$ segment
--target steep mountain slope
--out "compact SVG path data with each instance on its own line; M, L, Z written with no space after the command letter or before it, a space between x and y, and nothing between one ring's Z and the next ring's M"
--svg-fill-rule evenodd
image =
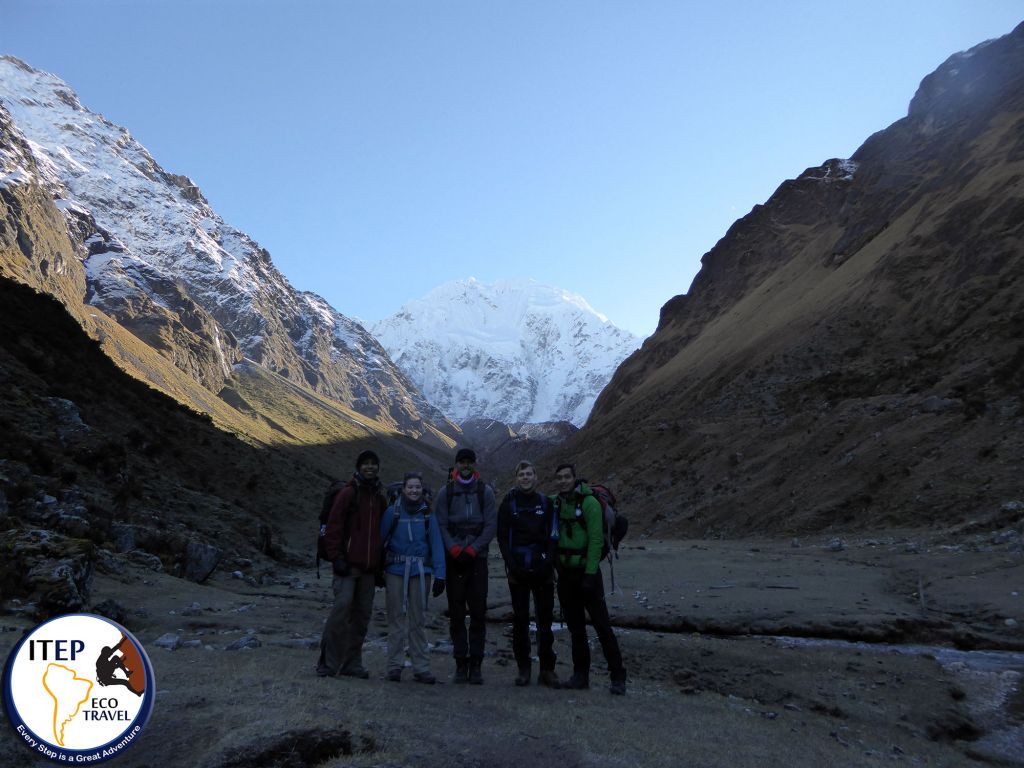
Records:
M782 184L769 201L738 221L706 256L689 292L663 306L658 330L618 371L596 404L590 422L565 450L576 453L591 475L615 476L639 517L651 531L713 533L948 523L1020 513L1024 362L1024 24L1009 35L953 56L923 81L905 118L871 137L849 160L832 160Z
M513 422L569 421L578 425L585 421L595 400L617 366L640 342L635 336L614 326L591 308L582 297L529 280L500 281L488 286L472 278L441 285L422 299L405 304L397 313L370 327L398 365L432 403L453 420L486 419Z
M245 356L288 379L355 408L361 413L418 437L455 432L397 369L370 334L314 294L296 291L272 264L268 252L216 215L191 179L166 172L128 132L86 109L63 81L6 56L0 58L0 129L0 171L5 189L38 185L64 214L78 258L67 253L51 266L27 266L22 260L41 262L43 256L12 248L4 252L8 273L42 272L42 285L71 303L85 302L98 308L215 394L231 375L232 366ZM63 280L58 291L46 273L73 269L77 259L84 265L84 289L79 275Z
M291 399L280 386L260 380L275 375L258 365L237 384L236 397L258 404L261 394L284 400L281 411L292 419L271 425L279 437L275 446L253 446L215 426L207 415L192 411L119 369L55 299L12 280L0 277L0 446L0 594L4 610L25 610L40 617L88 605L94 571L121 572L127 560L200 582L214 569L241 570L247 578L272 580L279 564L302 567L312 579L316 517L323 491L332 478L349 476L357 452L371 446L381 455L384 480L393 480L411 467L440 475L444 458L420 440L382 433L379 426L350 411L329 415L329 400L290 383ZM295 400L317 398L316 410ZM320 415L313 423L299 423L310 415Z

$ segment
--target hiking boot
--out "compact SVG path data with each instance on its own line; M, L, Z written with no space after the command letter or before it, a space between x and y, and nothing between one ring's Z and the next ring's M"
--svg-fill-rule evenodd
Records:
M561 687L561 685L556 674L553 670L540 670L537 681L538 685L548 687L553 689L557 689Z
M428 671L429 672L420 672L414 673L413 678L415 681L419 683L432 685L436 683L436 679L434 675Z
M569 679L561 684L560 687L564 689L571 689L580 690L589 688L589 676L575 672Z
M316 668L316 672L317 676L322 677L333 677L335 674L334 670L322 664L318 664Z
M530 685L532 670L530 663L523 665L519 665L519 673L514 682L515 685L521 687Z
M400 669L392 669L387 672L385 679L390 682L401 682L402 670Z
M469 668L468 682L475 685L483 685L483 679L481 669L482 663L482 659L478 657L474 657L470 659Z
M454 679L454 683L459 684L465 684L469 682L469 661L466 657L456 658L456 669Z
M625 695L626 691L625 680L612 680L609 687L609 692L614 695Z

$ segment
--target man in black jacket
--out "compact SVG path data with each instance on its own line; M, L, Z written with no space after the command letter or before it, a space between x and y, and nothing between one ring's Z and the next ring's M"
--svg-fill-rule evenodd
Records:
M521 461L516 468L516 486L504 498L498 510L497 529L498 544L505 563L514 614L512 646L519 673L515 680L517 686L529 686L532 670L529 630L530 618L530 597L532 593L536 613L537 641L540 668L538 684L558 688L558 680L554 670L556 658L553 648L554 567L557 554L558 522L551 499L536 491L536 470L529 461Z

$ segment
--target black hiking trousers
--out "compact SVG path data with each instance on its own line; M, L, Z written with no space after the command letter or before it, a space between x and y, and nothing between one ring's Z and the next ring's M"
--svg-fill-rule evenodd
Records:
M596 584L598 589L589 592L583 588L584 569L564 569L559 572L558 595L563 618L570 632L574 675L589 678L591 657L587 634L585 615L589 617L598 637L609 670L611 682L625 682L626 674L619 646L613 630L604 595L602 574L598 569Z
M485 620L488 585L488 562L486 556L473 557L471 561L457 560L446 554L446 592L448 600L450 637L453 645L453 655L457 658L473 657L482 658L484 654L485 636ZM468 633L465 620L468 612L469 618Z
M553 579L549 574L538 576L519 576L508 579L513 609L513 632L512 645L514 657L519 667L529 666L531 662L531 645L529 632L530 620L530 597L533 596L536 616L538 656L541 671L554 671L556 659L552 627L555 589Z

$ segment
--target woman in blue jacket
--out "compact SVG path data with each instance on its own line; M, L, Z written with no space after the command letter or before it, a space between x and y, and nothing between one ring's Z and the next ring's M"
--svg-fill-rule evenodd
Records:
M387 681L400 682L404 662L404 652L407 641L415 681L432 685L436 680L429 670L425 629L425 620L428 595L438 596L444 591L445 568L445 551L439 528L432 519L429 504L425 501L422 477L419 473L408 473L404 476L401 494L382 516L381 534L385 552L385 580L389 629L388 642Z

